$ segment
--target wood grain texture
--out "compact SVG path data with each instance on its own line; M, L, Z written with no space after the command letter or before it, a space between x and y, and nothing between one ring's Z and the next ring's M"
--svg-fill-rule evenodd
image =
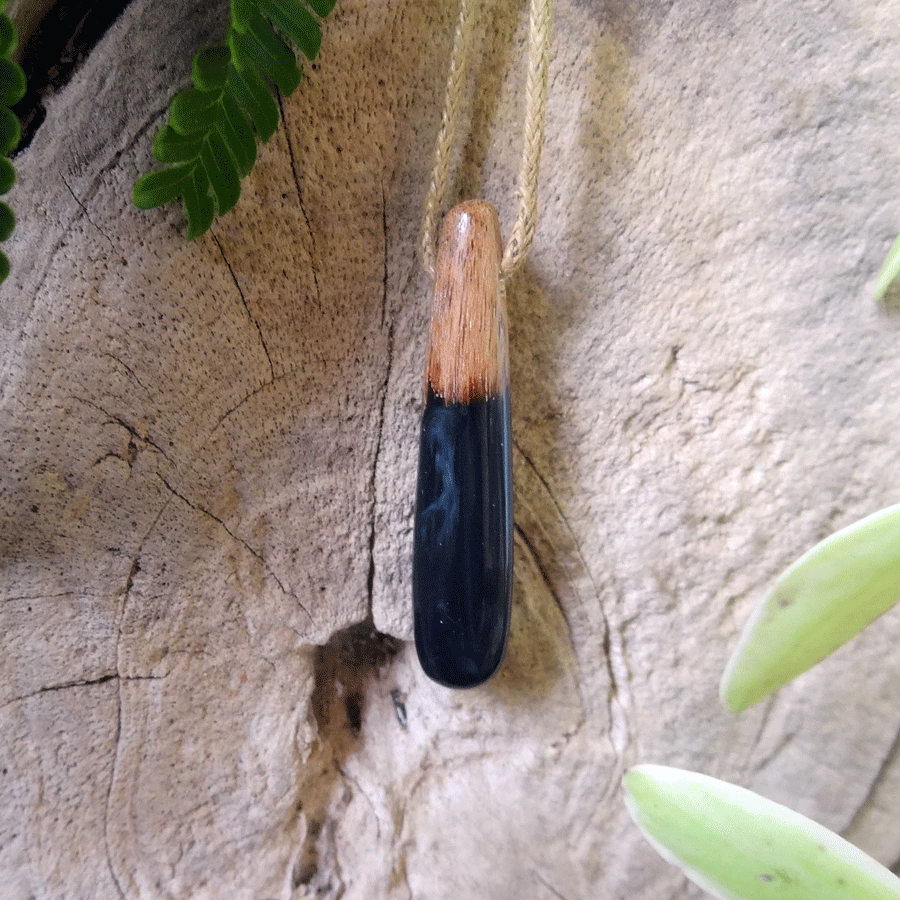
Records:
M435 264L435 279L426 363L426 394L429 384L437 395L449 403L467 403L473 400L495 397L505 392L509 383L507 330L505 296L500 283L500 264L503 250L496 210L484 201L474 200L458 204L448 212L442 223Z
M456 10L441 0L341 0L326 28L320 59L283 107L285 123L263 149L235 211L190 245L177 206L141 214L129 204L132 180L151 165L151 142L173 90L187 85L192 52L221 38L227 3L136 0L52 106L31 147L18 158L11 277L0 289L0 880L7 898L234 900L333 898L368 900L698 898L639 837L621 804L620 775L634 761L679 765L738 782L847 833L890 865L899 857L900 614L896 610L763 706L733 718L717 703L718 678L749 612L784 566L826 534L898 499L898 319L867 301L876 272L900 225L900 21L893 0L626 3L615 0L558 0L538 230L530 260L507 289L513 402L516 568L509 656L487 688L461 695L428 683L411 651L410 560L418 420L430 307L415 253ZM527 24L521 0L488 4L455 201L476 195L494 203L505 231L513 220Z

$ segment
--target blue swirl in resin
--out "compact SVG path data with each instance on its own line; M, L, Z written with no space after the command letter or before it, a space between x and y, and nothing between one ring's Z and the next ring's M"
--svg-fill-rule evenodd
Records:
M512 498L509 388L502 395L463 403L446 403L430 389L422 419L413 551L413 605L416 648L425 673L435 680L449 687L473 687L486 681L498 668L504 656L509 626L512 585Z

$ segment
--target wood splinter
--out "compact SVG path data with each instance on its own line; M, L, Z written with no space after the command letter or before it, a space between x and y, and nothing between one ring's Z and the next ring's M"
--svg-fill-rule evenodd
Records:
M499 222L494 208L485 201L470 201L454 207L445 218L438 244L430 331L425 376L425 404L421 425L413 558L413 606L416 649L425 674L445 686L461 688L478 686L492 676L503 660L508 636L512 588L512 497L510 399L505 298L499 274L502 252Z

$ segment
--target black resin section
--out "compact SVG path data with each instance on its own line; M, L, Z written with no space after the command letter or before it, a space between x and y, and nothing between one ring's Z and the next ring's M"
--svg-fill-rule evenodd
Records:
M465 403L446 403L429 390L421 426L416 512L414 523L413 586L414 629L417 652L426 675L448 687L473 687L486 681L498 668L504 656L509 626L512 586L512 502L510 405L508 388L502 396Z

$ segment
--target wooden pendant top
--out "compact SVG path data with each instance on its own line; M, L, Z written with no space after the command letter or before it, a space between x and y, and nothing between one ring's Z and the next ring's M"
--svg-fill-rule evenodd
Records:
M426 365L426 393L428 386L448 403L464 403L496 396L506 390L508 383L508 356L505 299L500 280L502 252L499 221L494 207L484 200L463 202L451 209L444 220L438 245L429 343Z

